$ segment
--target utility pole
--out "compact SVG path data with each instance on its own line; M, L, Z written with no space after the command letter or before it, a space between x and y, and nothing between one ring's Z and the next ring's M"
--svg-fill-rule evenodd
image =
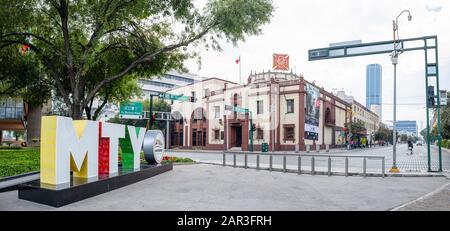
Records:
M149 110L149 121L148 130L151 130L153 121L153 96L154 95L150 94Z
M249 112L250 120L249 118L250 124L250 132L249 137L250 135L249 139L250 137L250 145L249 149L252 153L254 149L253 148L253 135L254 131L253 126L252 113L250 110Z
M398 31L398 18L404 13L408 13L408 21L412 21L412 17L411 14L409 10L404 10L397 16L395 21L393 21L393 36L394 38L393 43L394 47L393 51L391 55L391 61L394 67L394 87L393 108L393 165L390 170L390 172L396 173L400 172L400 171L397 166L396 161L396 144L397 140L396 123L396 69L398 62L398 57L402 52L402 50L398 51L397 49L398 43L397 45L397 40L399 40Z

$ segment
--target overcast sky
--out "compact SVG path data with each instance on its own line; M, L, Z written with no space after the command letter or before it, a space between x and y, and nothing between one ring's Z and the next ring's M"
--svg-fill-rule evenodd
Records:
M272 53L284 53L290 55L290 65L297 74L303 74L307 80L314 81L329 91L343 89L354 96L356 100L365 105L365 81L366 65L373 63L381 64L383 69L382 86L382 105L383 121L392 120L393 86L393 68L388 54L309 62L307 55L308 49L327 47L330 43L354 40L362 40L363 43L389 40L393 40L392 29L392 21L404 8L411 11L413 19L409 22L405 13L399 20L399 38L419 37L429 35L437 35L439 42L440 88L450 90L450 0L316 0L312 1L274 0L275 10L271 23L263 27L263 35L250 37L244 42L239 43L237 47L222 41L223 52L211 51L201 51L202 63L200 70L194 59L185 63L190 72L207 77L217 77L237 82L239 81L239 69L235 61L240 55L242 63L242 79L246 79L251 71L266 71L272 68ZM419 51L402 53L397 68L397 120L417 120L420 129L421 123L426 126L425 102L424 51Z

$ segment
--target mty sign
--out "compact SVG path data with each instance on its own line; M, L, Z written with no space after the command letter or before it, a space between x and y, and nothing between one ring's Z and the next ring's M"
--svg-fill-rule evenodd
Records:
M122 152L122 169L140 169L140 155L146 134L145 128L143 128L118 124L84 120L72 120L71 118L58 116L46 116L42 118L41 128L40 167L40 177L41 183L56 185L70 182L70 172L73 172L73 177L88 178L94 178L101 174L114 175L118 173L118 160L119 146ZM152 159L154 163L160 163L163 155L159 155ZM164 142L159 139L159 143Z

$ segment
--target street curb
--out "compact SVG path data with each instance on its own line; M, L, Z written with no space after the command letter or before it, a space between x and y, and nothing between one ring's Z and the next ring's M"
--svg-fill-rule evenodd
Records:
M28 176L36 174L38 174L41 172L39 171L33 171L35 172L30 172L17 175L4 177L2 178L0 178L0 182L2 182L15 179Z
M441 174L404 174L398 173L394 174L386 173L384 177L446 177L445 175ZM249 169L260 170L270 171L270 168L265 167L261 167L258 169L255 168L257 167L248 166L247 168L244 166L238 165L235 167L232 166L234 165L224 165L219 163L201 162L196 162L199 164L204 164L221 166L226 167L239 168ZM286 169L286 171L280 168L272 168L272 171L277 172L296 173L294 174L305 175L312 175L310 170L302 170L300 174L295 170L290 169ZM364 175L364 173L348 172L348 176L374 177L383 177L381 173L366 173L365 176ZM313 175L328 175L328 171L324 171L316 170ZM341 172L332 172L331 171L330 176L345 176L345 173Z
M448 184L445 184L431 192L426 194L426 195L420 197L416 199L401 205L393 208L388 211L397 211L410 205L418 202L428 198L442 191L448 186L450 186L450 183L446 183Z
M190 165L195 165L199 163L196 162L173 162L173 164L172 162L173 166L177 166Z

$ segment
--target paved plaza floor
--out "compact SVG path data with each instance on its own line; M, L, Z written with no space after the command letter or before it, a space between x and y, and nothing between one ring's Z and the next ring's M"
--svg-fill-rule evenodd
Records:
M59 208L55 208L19 199L17 191L0 193L0 210L156 210L179 210L183 211L210 210L218 211L225 210L358 210L389 210L408 203L432 192L450 182L444 177L362 177L322 176L300 175L292 173L273 172L202 164L177 166L171 171L128 186ZM449 196L447 191L444 196Z
M399 144L397 147L397 165L400 169L402 173L428 173L428 162L426 146L415 146L413 154L409 155L406 144ZM385 169L387 173L392 166L393 161L392 146L380 147L348 150L338 149L333 149L328 153L323 150L319 154L342 155L356 156L360 155L369 156L385 156ZM169 150L168 154L172 156L185 157L191 158L198 162L223 164L223 157L221 152L209 151L192 151L185 150L181 151L175 150ZM435 171L439 169L438 155L437 147L431 146L431 169ZM442 167L445 172L450 172L450 152L443 148L442 155ZM367 164L368 172L372 172L381 173L381 168L380 160L367 160ZM361 172L363 167L363 160L360 158L349 158L349 168ZM343 158L332 158L332 169L338 169L343 171L345 162ZM315 158L315 168L327 168L327 157L323 158ZM296 170L298 162L295 157L287 157L287 165ZM311 158L307 157L302 157L302 165L305 170L310 169L311 163ZM269 167L269 160L268 156L260 156L261 167ZM282 157L274 157L273 164L276 167L282 167ZM251 166L256 166L256 156L248 156L248 164ZM233 165L232 155L227 155L226 160L227 165ZM237 162L241 164L245 161L242 155L237 157ZM296 154L293 152L285 152L288 154ZM315 151L312 151L308 154L315 154ZM299 154L306 154L304 151Z

